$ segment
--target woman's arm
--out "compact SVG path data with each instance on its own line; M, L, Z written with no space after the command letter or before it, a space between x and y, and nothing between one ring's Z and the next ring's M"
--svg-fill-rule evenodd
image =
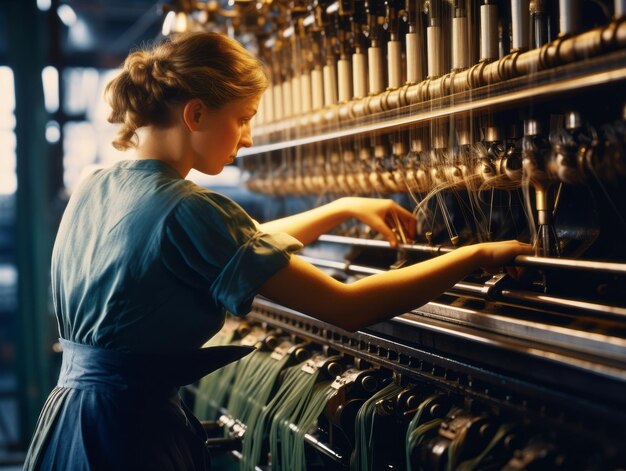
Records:
M467 275L481 267L496 267L504 265L518 255L533 253L531 246L515 241L504 241L467 246L429 260L407 267L370 276L349 284L341 283L315 267L296 256L292 256L289 265L277 273L263 285L260 292L270 299L311 316L348 330L353 331L418 307L437 297Z
M305 245L314 241L321 235L328 232L345 221L353 217L358 219L379 232L394 246L398 244L398 238L394 230L399 225L408 239L413 238L415 231L415 219L411 213L391 200L385 199L350 197L341 198L323 206L301 213L265 223L259 225L259 229L267 233L285 232L301 241Z

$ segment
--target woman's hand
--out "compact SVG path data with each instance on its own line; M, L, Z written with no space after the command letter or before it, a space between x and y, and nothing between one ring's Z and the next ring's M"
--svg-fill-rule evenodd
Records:
M414 238L416 230L416 221L411 213L391 200L387 199L364 198L358 197L344 197L327 204L290 216L261 224L257 226L260 230L270 233L286 232L299 240L305 245L314 241L322 234L327 233L350 218L356 218L381 233L395 248L400 240L408 242Z
M481 243L475 246L479 251L480 266L487 269L501 267L505 265L518 255L533 255L534 251L531 245L514 240L508 240L506 241Z
M351 216L366 224L380 233L389 241L392 247L396 247L399 242L408 243L412 241L415 236L416 228L416 221L414 215L390 199L365 198L357 197L347 197L341 199L342 204L346 205L347 210Z
M509 240L505 241L481 243L474 246L478 251L480 266L487 272L493 274L497 273L503 266L507 273L515 279L519 279L523 274L523 267L517 267L507 266L517 255L534 255L534 250L532 245L520 242L516 240Z

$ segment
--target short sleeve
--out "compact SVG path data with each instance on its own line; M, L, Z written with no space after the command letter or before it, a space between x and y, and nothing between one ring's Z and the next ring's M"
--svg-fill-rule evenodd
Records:
M215 303L236 315L243 316L250 311L252 302L261 286L277 272L288 264L291 253L302 248L302 244L296 239L284 233L270 234L259 231L253 221L241 207L227 197L207 191L200 191L183 198L166 221L162 243L162 259L167 270L184 283L209 294Z

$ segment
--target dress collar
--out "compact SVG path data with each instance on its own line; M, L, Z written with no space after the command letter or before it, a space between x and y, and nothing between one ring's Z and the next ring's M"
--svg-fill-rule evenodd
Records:
M118 163L119 168L122 168L132 170L137 170L156 171L164 173L174 178L183 179L183 177L173 167L161 160L157 159L133 159L131 160L125 160Z

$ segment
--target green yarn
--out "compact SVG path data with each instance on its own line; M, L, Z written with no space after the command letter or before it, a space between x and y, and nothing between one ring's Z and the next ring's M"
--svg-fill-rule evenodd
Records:
M290 356L286 355L278 360L270 357L265 360L263 365L259 367L260 374L257 375L253 381L256 382L256 387L251 388L249 393L245 400L246 406L242 412L242 416L241 420L245 423L248 429L254 429L254 428L263 408L269 402L271 393L274 388L280 373L285 367L290 360Z
M407 470L412 471L413 469L410 458L411 451L418 447L428 438L436 434L436 432L441 424L444 420L440 418L436 419L433 419L422 424L413 430L410 443L410 447L407 451L409 456L407 460ZM421 471L421 467L416 468Z
M335 389L331 387L332 382L326 381L315 385L309 402L298 419L293 422L298 430L289 429L284 437L284 441L281 443L283 456L287 457L285 470L306 471L307 468L305 456L305 436L314 426L329 400L337 393Z
M301 384L306 378L312 376L301 370L301 365L297 365L285 369L285 373L283 382L276 393L266 405L262 407L255 422L253 427L248 427L244 436L242 453L241 468L242 471L254 471L255 467L261 460L261 455L265 438L272 422L272 418L283 402L289 395L292 389L298 390L302 389Z
M298 380L294 382L292 386L282 400L272 418L270 430L270 447L272 467L272 471L294 471L288 466L291 462L291 456L285 444L289 440L289 436L291 432L290 425L296 421L300 415L306 408L310 400L313 388L319 375L317 370L312 374L301 371L302 375L298 375Z
M238 371L233 383L229 399L226 408L230 416L246 424L248 415L251 408L251 402L250 398L255 394L260 384L266 377L266 373L270 368L272 363L276 363L276 361L270 357L270 352L257 350L241 360Z
M514 424L504 424L500 426L492 439L481 453L474 457L461 463L456 467L456 471L473 471L506 436L514 428Z
M355 448L352 457L350 468L355 471L370 471L372 465L374 460L374 448L373 444L376 412L376 403L380 400L387 400L396 396L404 389L394 383L390 383L371 397L362 405L357 414L355 422Z
M438 396L431 396L421 403L416 414L410 423L407 430L406 446L407 460L407 471L422 470L420 466L414 468L412 464L411 456L414 450L423 444L426 440L435 436L440 426L445 420L441 418L433 419L429 421L424 421L424 416L423 412L432 402ZM448 412L447 417L450 417L461 412L461 408L453 408Z
M406 434L405 445L407 469L411 471L411 454L413 449L417 446L416 442L420 439L420 435L416 435L415 431L419 426L423 424L424 411L439 395L432 395L421 402L416 411L407 428Z

